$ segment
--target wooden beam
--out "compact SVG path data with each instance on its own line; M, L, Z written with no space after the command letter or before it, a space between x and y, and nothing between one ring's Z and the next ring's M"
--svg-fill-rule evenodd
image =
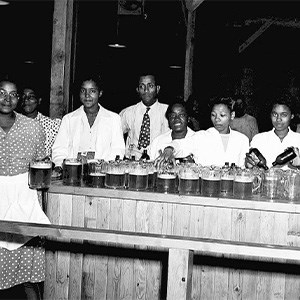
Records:
M70 76L71 72L70 68L71 64L71 51L73 27L73 6L74 0L54 0L53 26L52 49L51 74L50 103L50 109L49 111L50 117L57 118L61 118L69 109L69 94Z
M240 45L239 49L239 53L243 52L247 47L261 35L273 24L274 20L273 19L269 19L253 34L241 45Z
M168 268L168 275L167 296L167 300L171 300L175 299L180 300L187 300L191 299L192 281L193 254L193 251L186 250L180 249L169 249Z
M296 20L284 19L276 19L275 21L274 19L273 25L281 26L285 27L296 28L300 28L300 21L295 19ZM270 19L264 18L258 18L256 19L251 19L245 20L244 24L247 26L251 25L252 24L259 24L264 23Z
M202 251L202 253L240 256L247 257L251 256L258 258L273 258L274 261L282 259L297 260L300 264L300 247L296 246L290 246L274 245L234 241L205 238L195 238L171 235L167 235L113 230L96 229L71 226L55 225L49 225L30 223L7 221L0 221L0 232L13 233L30 236L44 236L48 238L54 238L68 242L72 239L78 240L97 241L102 241L117 244L118 247L128 247L128 245L136 245L149 246L157 248L170 249L170 248L197 251Z
M188 11L188 24L187 28L186 45L185 67L184 88L184 99L186 102L188 98L192 92L192 82L193 60L194 44L195 30L196 10L192 11Z

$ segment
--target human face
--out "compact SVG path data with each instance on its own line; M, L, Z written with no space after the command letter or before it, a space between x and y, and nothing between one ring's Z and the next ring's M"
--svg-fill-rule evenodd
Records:
M234 112L230 112L229 108L226 105L222 104L217 104L216 106L215 104L211 112L211 120L213 124L213 125L218 132L222 134L226 134L229 133L229 127L230 119L231 121L234 117Z
M17 88L15 84L11 82L7 81L4 81L0 82L0 114L11 114L16 107L18 102L19 97L17 93Z
M154 76L150 75L145 75L147 76L141 76L139 82L139 87L138 85L137 91L142 101L146 106L150 106L155 103L160 89L160 86L156 85L155 82Z
M290 124L291 120L294 116L291 112L291 111L286 105L276 104L273 107L271 114L271 120L274 127L276 131L283 131L287 130Z
M98 101L99 99L102 95L102 91L100 91L96 83L92 80L87 80L82 83L80 91L80 100L84 106L84 107L89 109L96 108L98 105Z
M169 127L170 127L172 131L177 132L186 131L187 129L187 118L188 120L187 114L185 109L182 105L178 104L174 104L172 108L170 113L168 117L169 123Z
M38 99L35 94L34 90L27 88L26 87L23 91L22 96L22 108L25 114L26 115L34 113L37 109L41 99Z

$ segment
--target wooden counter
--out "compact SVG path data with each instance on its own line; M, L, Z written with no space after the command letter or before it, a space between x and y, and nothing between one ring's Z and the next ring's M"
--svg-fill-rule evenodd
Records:
M53 224L138 232L154 233L190 237L212 238L223 240L295 247L300 247L300 205L276 201L272 202L256 197L250 200L227 199L133 191L64 186L58 182L53 183L46 196L46 212ZM82 241L74 241L78 243L61 244L57 242L47 243L45 294L46 299L62 298L67 299L164 299L166 295L166 281L167 255L162 249L150 247L146 249L137 246L131 251L98 243L93 244ZM192 278L192 299L300 299L300 251L298 260L290 261L268 257L267 253L258 259L251 257L251 252L246 260L236 256L200 252L195 254Z

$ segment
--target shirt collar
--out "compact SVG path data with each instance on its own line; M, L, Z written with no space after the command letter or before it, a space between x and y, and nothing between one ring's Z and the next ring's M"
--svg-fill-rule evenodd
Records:
M158 100L156 100L150 107L150 111L154 108L156 108L158 104ZM144 104L141 100L140 103L143 110L147 110L145 109L149 106L144 105Z

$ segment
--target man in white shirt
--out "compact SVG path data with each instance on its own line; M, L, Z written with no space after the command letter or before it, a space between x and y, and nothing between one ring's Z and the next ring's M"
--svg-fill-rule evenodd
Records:
M142 154L144 149L148 149L149 145L155 137L169 130L168 121L165 116L168 105L158 102L158 95L161 86L156 84L155 76L151 74L144 74L139 77L139 84L136 90L141 100L139 103L128 107L122 110L120 114L122 124L123 134L127 133L126 148L125 156L135 155L136 159L139 159ZM139 143L142 124L143 122L144 115L147 110L150 123L150 139L144 143ZM151 108L148 111L147 108Z
M78 153L88 152L93 153L94 158L98 159L102 159L107 161L115 159L116 155L123 157L125 150L125 146L123 137L120 117L118 114L106 109L98 103L99 99L102 95L101 82L97 76L90 76L83 80L80 89L80 100L83 105L76 110L64 116L62 120L61 125L54 144L52 148L52 159L55 165L55 172L61 172L61 166L65 158L77 158Z

